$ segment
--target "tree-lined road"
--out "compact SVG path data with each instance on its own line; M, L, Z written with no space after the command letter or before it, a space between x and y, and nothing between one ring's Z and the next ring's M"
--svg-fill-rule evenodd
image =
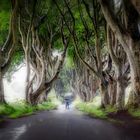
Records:
M138 133L132 133L130 132L135 130L134 129L129 132L126 132L130 130L116 126L115 125L105 121L91 118L77 111L71 111L73 110L68 111L62 110L56 110L54 111L45 111L32 116L22 118L14 120L8 120L2 124L0 126L0 140L136 140L140 139L140 136L138 136Z

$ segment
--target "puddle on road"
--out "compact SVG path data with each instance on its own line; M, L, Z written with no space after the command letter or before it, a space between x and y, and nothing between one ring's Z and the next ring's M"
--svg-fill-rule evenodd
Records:
M19 137L27 131L27 126L25 125L20 126L22 127L18 127L16 128L11 132L13 136L13 140L15 140L19 139Z

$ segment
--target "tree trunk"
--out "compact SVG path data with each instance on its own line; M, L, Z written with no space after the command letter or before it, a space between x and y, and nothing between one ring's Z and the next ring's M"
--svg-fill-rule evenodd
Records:
M30 104L33 105L37 105L39 102L42 95L43 97L45 93L46 98L48 94L52 88L51 87L51 86L47 88L45 85L45 84L41 86L35 93L31 94L30 95Z
M29 88L30 74L30 69L29 58L28 54L25 54L26 66L26 75L27 73L26 78L26 82L25 80L26 84L25 91L25 97L26 95L25 99L26 97L26 102L29 103L30 103L30 96L29 95L30 91L29 93L30 86Z
M102 10L106 20L111 28L113 32L114 32L125 51L127 55L130 65L131 74L132 92L133 97L131 101L129 99L129 104L130 104L136 107L140 106L140 48L139 33L137 28L133 28L137 26L136 25L137 20L136 19L133 23L132 20L132 16L133 16L131 10L127 8L124 10L129 13L126 14L128 14L127 18L129 22L128 25L130 26L127 26L132 28L133 29L128 28L130 29L124 30L122 33L122 27L121 29L119 25L117 21L116 23L116 19L114 16L111 12L110 8L108 5L108 1L106 0L99 0L99 1L101 5ZM132 11L136 13L134 15L135 18L139 18L135 16L138 15L135 10ZM128 0L129 6L132 4ZM129 10L131 11L126 11L127 10ZM131 26L129 25L130 23L131 25ZM132 6L130 7L133 8ZM130 21L131 19L131 23Z
M139 107L140 105L140 43L135 43L137 44L133 44L131 47L131 52L128 53L128 58L130 63L131 75L132 92L132 96L133 96L132 100L129 100L129 103L134 106L137 107Z
M4 95L4 91L3 80L3 76L1 70L0 72L0 103L5 103Z
M116 81L115 82L114 80L110 82L108 88L109 92L108 90L109 93L110 105L113 106L116 104L116 97L117 93L116 88L117 90Z
M4 90L3 79L3 75L1 67L2 63L2 58L1 53L2 55L1 51L1 47L0 50L0 103L4 103L5 102L4 95Z
M100 83L100 87L101 101L101 107L104 108L108 105L109 105L109 98L108 91L108 87L103 84L103 82Z
M123 84L122 80L120 79L121 80L117 80L117 94L116 105L119 110L120 110L124 109L125 103L125 88L126 88Z

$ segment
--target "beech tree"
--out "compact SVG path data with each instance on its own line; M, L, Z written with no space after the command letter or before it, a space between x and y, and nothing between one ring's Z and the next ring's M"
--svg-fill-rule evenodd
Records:
M0 103L4 103L5 102L4 95L4 89L3 80L4 76L8 69L12 60L12 58L14 54L16 42L16 29L18 29L14 26L17 25L17 21L16 23L17 18L18 6L18 2L16 1L11 1L12 9L10 16L9 27L9 32L7 36L7 39L6 40L0 48Z
M117 19L115 14L111 8L112 8L112 5L110 5L115 3L113 1L112 3L106 0L99 0L103 13L107 22L111 29L115 34L117 38L118 39L127 55L128 59L130 65L132 90L131 95L131 99L128 103L136 107L138 107L140 104L140 56L139 52L140 50L139 44L140 46L140 34L138 26L139 22L139 14L138 12L132 3L132 1L131 0L127 1L124 0L120 2L119 9L122 9L124 14L123 18L125 22L125 24L120 24L121 20L119 20Z
M73 42L75 47L75 51L77 55L83 64L95 75L100 79L100 94L102 99L101 102L102 105L100 106L104 107L108 105L109 103L109 97L107 88L108 84L106 77L105 71L103 69L102 61L101 46L102 48L101 41L102 35L100 32L103 28L101 27L105 27L101 25L103 22L102 16L97 11L97 9L100 10L100 7L98 2L97 1L86 3L88 2L82 1L82 4L80 1L76 1L77 6L78 4L79 12L79 17L84 28L85 36L84 34L85 41L81 43L79 39L79 36L77 36L76 29L76 20L71 7L70 8L70 3L69 3L64 0L65 6L70 15L73 22L72 27L70 27L67 23L67 26L73 38ZM95 65L94 66L94 67L89 64L89 63L85 61L79 53L79 47L83 48L81 47L84 45L88 47L90 54ZM83 11L81 11L81 4L84 5L85 9L84 13L85 12L86 12L88 17L88 21L90 22L92 26L91 32L90 34L90 29L87 23L86 22L85 18L83 15ZM55 2L56 6L58 7L59 11L66 22L67 22L66 19L65 15L56 1ZM92 46L95 45L95 53L91 52L91 48L90 47ZM90 41L91 37L95 38L95 42L92 44ZM91 4L93 5L92 9L90 9L89 4ZM86 42L86 45L85 44Z
M117 94L113 94L116 96L116 100L115 103L119 109L123 109L125 105L125 90L129 83L129 79L128 74L130 70L129 69L129 64L127 60L126 54L123 49L121 45L118 41L115 36L112 32L108 26L107 28L107 44L110 55L115 67L115 75L114 79L116 82L116 89L114 86L113 88L115 88L117 92L115 93ZM113 89L110 91L112 92ZM112 81L113 83L113 80Z
M42 95L46 96L50 90L54 81L56 80L59 74L65 59L66 54L69 42L69 38L66 37L64 33L64 25L62 20L59 20L61 25L60 27L59 25L58 31L54 32L54 29L45 18L47 17L49 13L45 13L47 14L45 15L39 15L39 11L35 11L37 10L37 6L42 4L43 3L37 1L33 1L31 6L29 3L23 2L21 4L21 9L22 9L19 16L19 30L21 37L22 46L25 54L25 59L27 71L26 80L26 91L25 89L26 95L26 99L28 103L33 104L37 104L40 99L41 94ZM59 34L62 39L62 41L61 45L64 46L64 50L61 56L60 60L59 60L55 62L52 57L53 46L54 40L56 36ZM40 29L46 24L46 28L43 29L49 34L40 35ZM34 74L31 79L31 68L34 73ZM50 73L50 67L51 71L55 71L51 74ZM40 16L40 18L37 17ZM48 11L49 12L50 8ZM24 22L27 21L26 23ZM53 66L56 65L58 66Z
M69 71L71 76L70 77L69 84L74 94L80 96L81 99L86 102L92 101L98 90L101 97L101 107L106 107L109 105L116 106L120 110L125 109L125 95L128 84L131 88L131 92L129 98L128 104L139 108L140 102L140 43L140 10L137 5L138 1L126 0L80 0L73 0L69 1L65 0L59 2L56 0L53 1L49 0L35 0L15 1L11 1L11 13L8 11L10 15L9 26L9 33L6 32L7 26L3 33L1 29L1 35L0 41L0 102L5 102L3 86L3 78L13 64L14 58L17 54L19 50L24 53L24 62L26 65L26 69L27 73L25 86L26 102L33 105L46 100L49 92L54 86L54 82L59 78L60 71L62 70L66 55L67 54L69 58L73 59L73 66ZM54 56L53 54L55 50L59 50L59 56ZM19 56L19 62L23 56Z

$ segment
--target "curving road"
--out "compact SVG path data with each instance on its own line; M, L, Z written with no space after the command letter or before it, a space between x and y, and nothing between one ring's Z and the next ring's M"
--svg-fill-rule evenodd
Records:
M72 110L67 111L63 109L59 109L57 110L40 112L34 115L14 120L7 120L7 121L0 124L0 140L140 140L140 127L135 129L136 128L127 128L120 126L115 125L109 122L103 120L95 119L89 117L85 115L80 112Z

